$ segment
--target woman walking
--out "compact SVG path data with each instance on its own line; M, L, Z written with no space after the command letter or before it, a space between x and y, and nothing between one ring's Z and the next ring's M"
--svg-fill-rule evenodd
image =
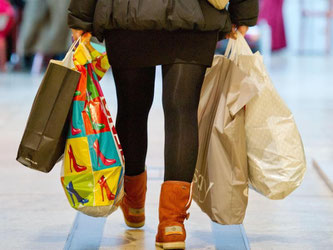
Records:
M105 38L108 57L111 65L116 86L118 105L116 126L125 157L125 174L124 183L125 195L121 205L126 224L135 228L142 227L146 221L144 212L147 176L145 165L147 146L147 117L153 101L155 71L156 65L162 65L163 89L163 106L165 118L165 173L160 195L159 212L159 222L155 245L168 249L185 249L186 232L183 223L188 217L187 211L191 203L191 184L196 164L198 148L198 135L197 112L201 88L207 66L211 66L217 41L222 39L236 27L244 35L248 27L256 24L258 12L258 0L231 0L228 9L218 10L204 0L72 0L69 9L68 24L72 28L74 40L85 32L90 32L101 41Z

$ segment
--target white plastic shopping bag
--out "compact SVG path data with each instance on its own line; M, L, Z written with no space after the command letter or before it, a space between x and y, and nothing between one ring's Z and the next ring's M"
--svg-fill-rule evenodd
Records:
M277 92L272 83L265 68L262 58L259 52L253 54L250 49L246 41L241 34L238 34L238 39L230 42L226 53L230 53L230 57L239 67L243 71L248 75L252 77L260 90L258 95L249 102L246 107L245 118L245 128L247 144L247 152L249 168L249 177L250 183L255 190L267 197L271 199L283 199L298 187L303 180L306 169L306 163L302 141L298 130L291 112Z

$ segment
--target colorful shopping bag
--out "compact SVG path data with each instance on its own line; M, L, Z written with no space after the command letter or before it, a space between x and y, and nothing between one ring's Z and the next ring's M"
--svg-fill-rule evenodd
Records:
M74 54L74 63L76 67L81 73L81 77L75 92L72 107L72 111L67 138L62 169L61 176L61 181L65 192L72 207L88 215L97 217L110 215L116 209L123 196L123 187L124 159L118 137L101 88L99 82L108 68L110 67L107 60L106 54L98 52L91 44L83 39Z

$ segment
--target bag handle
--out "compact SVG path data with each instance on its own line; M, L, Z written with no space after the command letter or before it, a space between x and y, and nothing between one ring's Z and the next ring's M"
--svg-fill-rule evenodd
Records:
M247 42L242 34L238 31L237 32L237 39L229 39L229 40L224 56L231 60L236 61L237 61L237 56L240 55L253 55L253 53L250 48Z
M238 37L237 42L238 40L238 46L239 54L244 55L253 55L253 53L246 40L244 36L238 31L237 30Z
M224 54L225 57L229 58L231 50L235 47L235 40L231 38L230 37Z
M77 45L77 44L81 42L81 35L77 40L73 42L65 56L63 60L61 61L65 61L69 59L67 58L71 56L71 53L73 50Z

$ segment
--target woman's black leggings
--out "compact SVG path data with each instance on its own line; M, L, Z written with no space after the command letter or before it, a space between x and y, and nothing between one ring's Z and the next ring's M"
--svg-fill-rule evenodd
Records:
M198 131L197 112L201 88L206 70L206 66L195 64L180 64L162 65L163 87L163 105L165 120L165 180L174 180L191 182L194 174L198 151ZM116 85L118 104L118 110L116 122L116 127L123 150L125 158L125 174L129 176L137 175L141 173L145 170L145 164L147 149L147 122L149 111L153 101L155 73L155 66L151 67L139 68L112 68L113 73Z

